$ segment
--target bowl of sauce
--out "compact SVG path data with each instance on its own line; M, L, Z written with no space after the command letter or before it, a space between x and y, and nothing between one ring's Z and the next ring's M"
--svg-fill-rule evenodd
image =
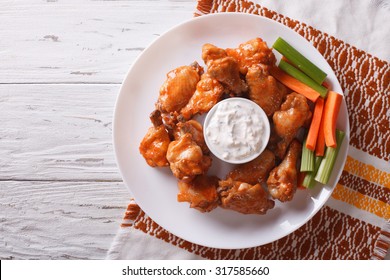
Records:
M237 97L228 98L216 104L208 113L205 119L204 126L204 135L207 146L214 155L221 160L230 163L239 164L251 161L260 155L264 150L268 143L270 135L270 124L267 116L261 107L249 99Z

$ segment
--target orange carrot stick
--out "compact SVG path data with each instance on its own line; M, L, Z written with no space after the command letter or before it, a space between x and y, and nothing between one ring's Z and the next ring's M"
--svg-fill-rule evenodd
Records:
M320 94L308 86L304 84L298 80L282 71L277 67L272 67L270 70L271 75L275 78L280 82L294 91L305 96L307 98L313 102L315 102L320 95Z
M315 154L317 156L324 156L325 148L325 142L324 123L324 111L322 116L319 129L316 143Z
M314 112L309 130L306 141L306 148L312 151L314 151L316 146L317 139L323 111L324 105L324 99L322 98L318 98L315 104Z
M337 147L336 134L336 124L338 115L343 97L342 95L337 93L333 91L329 91L325 104L324 111L324 127L325 143L327 147L331 147L335 148Z

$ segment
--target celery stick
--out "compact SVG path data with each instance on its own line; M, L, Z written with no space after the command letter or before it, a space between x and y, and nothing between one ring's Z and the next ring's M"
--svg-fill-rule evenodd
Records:
M312 172L307 172L307 173L302 184L303 186L310 189L314 187L315 183L315 182L314 178L319 168L322 158L321 156L316 156L314 162L314 171Z
M306 148L306 139L305 139L303 144L302 147L301 164L300 171L303 172L309 172L314 171L314 152Z
M311 78L284 60L281 60L279 64L279 68L280 68L285 72L291 76L295 78L313 89L318 92L321 96L321 97L325 98L327 94L328 90L324 87L316 82Z
M344 132L336 129L336 134L337 146L336 148L328 147L327 148L325 152L325 155L321 162L320 166L317 173L315 177L315 180L323 184L327 184L331 175L336 159L346 132Z
M326 73L324 72L306 58L283 39L279 37L273 45L274 50L275 49L288 59L291 63L319 84L322 84L326 77Z

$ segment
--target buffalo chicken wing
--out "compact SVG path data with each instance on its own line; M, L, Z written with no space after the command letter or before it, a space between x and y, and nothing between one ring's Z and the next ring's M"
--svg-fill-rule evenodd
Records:
M164 113L179 112L188 102L192 96L195 92L198 81L199 82L201 73L202 71L199 65L195 64L189 66L182 66L175 69L167 73L167 78L163 85L161 86L158 100L155 107Z
M272 199L268 199L268 195L261 185L259 184L252 185L244 182L234 181L231 179L227 179L229 180L219 181L218 194L219 192L221 203L221 207L227 209L239 212L245 214L257 214L264 215L268 210L273 208L275 203Z
M312 114L306 98L302 95L292 92L294 93L289 94L284 102L281 106L279 110L274 113L273 118L273 125L274 123L273 131L274 135L272 137L274 143L270 142L273 147L275 154L281 159L283 158L286 151L290 143L295 137L298 131L307 121L311 119Z
M177 140L171 142L168 147L167 155L167 159L170 165L170 167L174 176L181 180L187 181L191 181L196 175L205 174L211 165L211 157L204 154L201 148L193 139L191 133L186 133Z
M272 197L281 201L282 202L290 201L292 199L295 192L297 188L297 180L298 168L297 163L299 159L301 154L302 146L298 141L294 139L291 143L287 153L284 159L279 166L275 167L271 172L267 180L268 189Z
M151 113L150 118L153 124L153 126L149 128L146 134L140 144L139 149L140 152L145 159L148 164L152 167L159 167L168 166L168 162L166 156L169 144L170 144L170 138L162 122L161 115L160 111L156 110Z
M179 188L179 192L176 199L180 202L189 202L191 208L195 208L201 212L208 212L212 210L218 206L219 198L217 191L218 183L218 178L214 176L199 175L195 179L190 182L179 181L178 184Z
M241 74L246 75L249 68L255 65L261 64L270 66L275 64L276 60L275 56L272 51L267 45L261 38L256 38L239 45L239 47L235 49L226 49L228 55L235 58L238 63Z
M188 103L181 111L181 115L187 120L193 117L194 115L199 114L207 113L219 100L220 102L221 97L224 92L224 87L215 79L211 77L207 73L202 75L200 80L197 85L196 90L194 94L191 98Z
M249 90L249 98L256 103L263 109L267 116L272 116L273 113L280 108L280 106L287 93L287 88L282 84L277 81L274 77L269 75L267 68L262 65L258 65L249 68L246 76L246 80L248 84Z
M228 174L227 178L230 178L235 181L239 181L254 185L258 183L265 182L270 171L275 165L275 156L270 150L266 150L260 154L257 158L247 163L239 165L235 168Z
M210 77L215 79L225 86L228 91L233 95L241 96L247 89L247 86L244 80L241 79L239 71L239 67L236 59L232 57L227 55L226 51L211 44L205 44L202 49L202 57L207 66L207 72L210 76Z

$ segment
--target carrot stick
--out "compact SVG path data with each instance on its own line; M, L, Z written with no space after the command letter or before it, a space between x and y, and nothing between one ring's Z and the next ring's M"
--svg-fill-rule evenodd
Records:
M311 78L297 68L282 59L279 63L278 67L284 72L290 76L296 79L304 84L308 86L320 94L321 97L325 98L327 94L328 90L328 89L319 84Z
M277 67L272 67L270 70L271 75L275 78L280 82L294 91L305 96L307 98L313 102L315 102L320 95L320 94L308 86L284 72Z
M312 151L314 151L316 146L317 139L323 111L324 105L324 99L322 98L318 98L315 104L314 112L309 130L306 141L306 148Z
M336 123L343 96L333 91L329 91L325 104L324 111L324 127L325 143L327 147L337 148L336 133Z
M317 157L320 156L324 156L325 148L325 141L324 124L324 111L322 116L319 129L316 143L315 154Z

